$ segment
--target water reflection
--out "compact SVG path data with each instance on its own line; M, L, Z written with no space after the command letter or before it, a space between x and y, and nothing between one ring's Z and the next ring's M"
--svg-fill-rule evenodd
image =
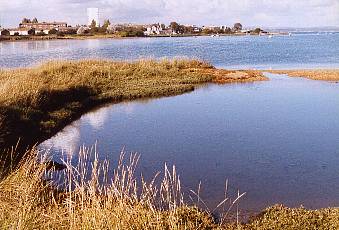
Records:
M84 116L83 117L84 122L88 122L95 131L99 130L104 127L105 123L109 117L109 109L107 108L103 108L105 109L101 109L100 112L93 112L89 113Z
M83 41L85 42L88 49L98 49L96 48L100 47L100 40L94 39L90 39Z
M207 85L191 93L175 97L144 101L131 102L108 106L83 116L82 118L66 129L71 131L59 134L41 146L50 147L54 145L54 150L67 149L69 144L73 150L83 145L90 147L96 143L100 159L108 158L115 162L122 148L126 147L126 152L137 152L141 154L141 161L136 175L142 174L147 178L151 178L155 172L162 170L165 162L169 165L175 164L181 177L185 189L195 189L201 180L203 186L202 197L208 204L214 205L224 198L224 181L227 177L231 186L229 193L234 195L238 190L246 191L247 195L242 204L243 209L258 210L276 203L283 203L290 206L298 206L302 204L310 208L316 208L339 205L339 166L339 144L338 140L339 124L337 117L339 110L339 85L302 79L289 78L282 76L270 75L272 81L244 84L234 84L221 86Z
M43 149L50 149L57 157L61 157L64 154L68 155L66 156L71 156L78 153L79 147L81 145L80 138L80 124L79 122L75 122L70 126L66 127L63 131L54 136L53 138L48 140L43 143L42 148Z

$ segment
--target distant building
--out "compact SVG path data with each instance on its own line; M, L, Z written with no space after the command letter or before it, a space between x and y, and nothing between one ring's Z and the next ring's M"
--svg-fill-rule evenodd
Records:
M8 29L10 36L18 35L19 36L25 36L29 35L29 31L32 29L27 28L17 28L13 29L9 29L9 31ZM34 30L32 30L33 32L34 33L35 33Z
M210 25L212 26L203 26L202 29L215 30L221 29L220 28L220 26Z
M82 35L88 33L88 31L91 29L89 27L85 26L80 26L77 30L77 32L75 32L79 35Z
M65 22L43 22L39 23L21 23L19 24L19 28L31 29L35 29L37 31L48 31L52 29L57 29L57 30L61 28L65 28L67 27L67 23Z
M163 29L162 29L161 25L157 24L152 24L154 25L151 25L147 27L145 32L143 33L147 36L154 35L158 35L162 34Z
M99 25L99 9L97 8L87 8L88 23L89 27L91 25L93 20L97 23L96 24L97 28Z
M193 26L193 32L198 33L202 31L202 29L201 28L197 26Z

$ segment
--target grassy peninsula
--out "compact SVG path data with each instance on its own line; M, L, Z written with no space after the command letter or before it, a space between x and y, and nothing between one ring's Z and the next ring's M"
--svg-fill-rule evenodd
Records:
M339 69L326 69L322 70L320 69L318 70L271 70L268 72L279 74L286 74L291 77L301 77L313 80L330 81L339 81Z
M0 138L1 150L15 145L20 137L20 149L1 151L0 178L4 178L0 182L0 228L34 229L39 228L47 229L112 228L154 229L173 228L181 229L218 227L210 214L200 211L194 207L189 207L181 201L174 170L172 175L167 169L161 188L153 188L151 184L136 185L132 173L134 161L128 166L121 165L111 187L101 187L96 181L100 172L93 173L91 183L77 184L74 189L60 191L49 182L42 179L48 172L49 166L36 161L37 152L33 148L27 152L23 151L28 145L29 148L51 136L87 111L104 103L114 103L141 98L152 98L176 95L192 91L198 84L213 83L218 84L262 80L268 80L258 71L235 71L219 70L206 63L194 60L169 60L155 61L149 60L133 62L118 62L99 60L84 60L80 61L59 61L49 62L37 67L6 70L0 70L0 123L1 133ZM85 173L79 169L73 171L69 164L64 174L71 175L69 181L80 176L74 172ZM162 190L161 197L156 198L158 189ZM12 163L16 163L9 168L8 162Z
M207 83L225 83L263 80L267 80L260 72L252 71L235 71L219 70L206 63L194 60L168 60L156 61L148 60L133 62L117 62L101 60L84 60L80 61L59 61L49 62L37 67L31 68L4 70L0 71L0 127L2 131L0 135L0 150L16 145L20 137L20 146L31 146L44 140L51 136L87 111L103 103L118 103L122 101L143 98L151 98L176 95L192 91L197 85Z

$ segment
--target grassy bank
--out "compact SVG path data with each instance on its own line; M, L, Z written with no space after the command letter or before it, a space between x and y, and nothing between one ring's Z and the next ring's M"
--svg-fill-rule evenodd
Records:
M219 70L206 63L193 60L175 60L124 62L118 62L98 60L84 60L80 61L58 61L50 62L34 68L17 69L0 71L0 130L0 149L11 147L21 138L21 146L30 146L46 139L89 110L103 103L118 103L122 101L143 98L151 98L176 95L192 91L197 85L211 82L226 83L262 80L267 80L261 73L253 71L235 71Z
M189 206L183 200L178 177L174 170L165 169L159 186L152 182L137 183L133 174L137 160L135 155L126 164L120 163L112 178L106 178L108 163L86 162L86 156L75 168L68 164L62 175L68 185L61 190L55 188L51 180L43 180L46 176L51 177L51 171L45 170L50 166L36 161L36 152L32 149L28 155L24 158L7 173L8 166L0 167L0 172L5 171L0 182L0 229L237 229L339 229L339 209L328 209L311 211L303 209L290 209L279 206L269 208L246 224L238 224L226 223L223 218L215 220L209 212L200 210L194 206ZM80 61L50 62L38 67L0 71L0 142L2 147L11 147L21 137L23 146L30 145L49 137L89 110L104 103L118 103L125 100L169 96L190 92L198 85L206 83L218 83L249 82L267 79L260 73L255 71L235 71L219 70L206 63L190 60L121 62L86 60ZM7 151L0 155L13 157L21 154ZM100 180L112 182L107 184L98 182ZM228 200L221 205L230 204Z
M175 169L166 167L163 172L154 177L154 180L140 182L135 178L134 173L138 160L138 155L131 155L127 160L121 157L112 177L107 177L110 166L109 162L89 162L90 157L85 150L79 153L80 158L78 165L73 166L65 161L67 168L58 174L55 172L46 170L46 165L36 162L36 154L33 149L8 176L0 181L0 229L153 229L272 229L339 229L339 209L307 210L303 208L291 209L278 205L267 209L247 223L237 223L230 220L228 211L224 212L217 220L209 210L204 211L193 205L188 206L184 199L181 190L181 183ZM217 210L234 210L238 197L231 199L227 197L220 204ZM63 189L58 189L51 181L56 180L60 177L64 179ZM199 191L193 191L191 195L199 206L199 200ZM48 158L43 158L40 162L48 160ZM53 180L41 180L46 177Z
M279 74L286 74L291 77L301 77L314 80L331 81L339 81L339 69L330 69L326 70L271 70L267 72L269 72Z
M66 38L61 36L53 35L46 35L44 36L0 36L0 42L4 42L9 41L11 42L16 41L34 41L49 40L64 39L68 39L66 36Z
M37 163L33 149L13 172L0 182L0 229L136 229L209 229L219 227L208 213L200 211L195 207L189 207L183 203L179 179L174 170L165 169L157 187L154 181L138 183L134 176L134 172L138 159L138 155L132 155L127 162L121 157L119 166L115 169L113 177L107 179L108 163L88 162L88 155L82 151L79 163L75 168L67 163L67 168L61 175L53 177L51 171L47 171L45 165ZM57 189L52 183L41 179L47 176L52 179L60 176L65 180L66 186L62 191Z
M34 68L17 69L0 71L0 142L2 148L11 147L21 138L21 146L25 148L46 139L89 110L104 103L114 103L141 98L151 98L176 95L192 91L197 85L214 82L218 84L259 80L267 80L260 73L251 71L235 71L217 70L207 63L191 60L121 62L85 60L76 61L50 62ZM109 187L101 187L96 180L99 174L93 174L90 183L75 184L75 189L59 191L42 178L48 173L45 165L36 162L36 153L33 149L27 157L23 157L23 148L18 151L1 151L2 158L7 157L10 161L0 161L0 195L0 228L33 229L77 229L81 228L140 229L151 228L155 229L172 228L183 229L217 227L211 215L184 204L180 198L180 191L176 191L174 174L167 173L160 188L162 197L153 198L156 193L150 183L136 186L129 167L118 168L119 174L113 178L114 183ZM84 178L80 175L74 175L74 171L69 164L65 173L70 182L75 178ZM7 162L14 163L12 159L17 157L14 164L8 165ZM85 173L79 169L77 172Z

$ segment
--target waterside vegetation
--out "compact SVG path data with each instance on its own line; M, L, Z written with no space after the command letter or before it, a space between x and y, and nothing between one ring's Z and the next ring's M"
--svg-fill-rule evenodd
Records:
M252 71L230 71L216 69L208 63L194 60L164 60L158 61L148 60L132 62L119 62L100 60L84 60L80 61L53 61L34 68L13 69L0 71L0 127L2 131L0 137L0 150L16 145L17 141L21 137L21 145L27 147L40 142L51 136L85 112L103 103L116 103L127 100L132 100L140 98L150 98L177 95L194 90L197 85L207 83L225 83L263 80L267 80L260 72Z
M183 229L339 229L339 209L307 210L303 208L291 209L281 206L275 206L267 209L247 223L226 223L227 213L219 219L214 218L211 212L201 210L195 206L189 206L182 198L180 182L174 168L170 169L166 167L158 185L153 181L137 183L133 173L139 157L133 154L127 162L121 158L112 178L108 176L109 162L88 161L85 150L80 153L79 166L73 166L68 162L64 162L66 169L60 173L66 181L63 187L56 187L54 177L53 165L40 163L49 161L48 155L37 161L37 151L33 148L25 153L20 149L1 151L1 156L13 162L13 158L18 157L16 164L8 166L0 160L0 228L9 229ZM6 70L0 70L0 148L8 148L16 144L20 136L22 146L31 146L46 139L89 110L104 103L114 103L141 98L151 98L177 95L194 90L196 86L208 83L219 84L268 80L259 71L219 70L207 63L194 60L164 60L158 61L148 60L132 62L117 62L106 60L84 60L80 61L57 61L49 62L37 67ZM229 200L221 201L221 206L230 205L237 201L237 196L233 201Z
M86 149L82 149L79 154L78 165L71 164L69 159L64 162L66 169L58 173L41 162L48 162L48 154L41 154L38 162L36 150L29 151L17 166L0 181L0 229L7 229L141 229L230 229L250 230L278 229L315 229L339 229L339 208L316 210L308 210L301 208L292 209L279 205L268 208L258 215L252 218L246 223L239 222L230 215L238 203L245 194L240 194L232 199L228 196L213 210L203 210L199 208L203 202L200 197L200 185L197 191L191 190L191 196L195 204L187 205L182 192L180 179L176 172L175 167L165 167L163 172L155 175L151 181L137 180L134 173L140 156L132 153L128 159L124 159L124 152L121 156L113 174L109 174L111 167L108 161L99 162L96 153L93 157ZM217 219L213 214L216 210L222 213ZM61 179L64 182L57 186L55 182Z
M132 155L126 160L121 157L112 177L107 177L109 168L109 162L89 162L90 157L87 151L80 152L79 162L77 166L72 165L66 161L67 169L59 174L46 168L45 164L36 161L36 152L31 150L12 173L0 181L0 229L7 229L207 229L218 228L211 215L206 212L201 211L196 207L190 207L184 204L181 191L179 178L176 174L175 168L171 169L166 167L161 179L156 178L148 183L144 181L138 183L135 177L134 172L138 159L137 155ZM64 189L58 189L51 180L41 179L46 177L56 182L60 176L64 181ZM40 161L45 161L49 158L42 157Z
M322 69L324 70L319 69L317 70L271 70L267 72L269 72L279 74L285 74L291 77L301 77L314 80L329 81L335 82L339 81L339 69Z

